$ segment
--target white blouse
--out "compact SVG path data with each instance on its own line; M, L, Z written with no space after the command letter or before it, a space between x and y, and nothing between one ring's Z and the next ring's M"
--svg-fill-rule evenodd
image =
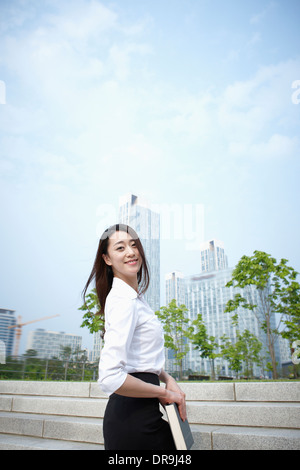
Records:
M139 372L151 372L159 375L164 365L164 340L162 327L157 317L142 296L121 279L114 277L112 287L106 299L105 308L105 327L104 346L101 352L99 366L99 375L98 382L103 392L110 395L118 389L124 382L128 373Z

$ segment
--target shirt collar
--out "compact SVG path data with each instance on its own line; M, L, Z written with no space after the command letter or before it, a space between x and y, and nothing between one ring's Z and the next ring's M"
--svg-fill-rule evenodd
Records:
M131 298L129 299L134 299L138 297L138 293L130 286L124 281L119 278L115 277L114 276L113 281L112 288L117 291L118 295L122 297Z

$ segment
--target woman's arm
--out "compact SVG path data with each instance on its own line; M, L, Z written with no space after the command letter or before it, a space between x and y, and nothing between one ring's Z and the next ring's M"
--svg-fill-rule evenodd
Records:
M166 384L166 388L148 383L141 380L128 374L122 386L117 389L115 393L123 396L139 398L158 398L161 404L164 405L172 403L177 403L181 417L184 421L186 419L185 398L184 394L177 385L174 379L166 373L162 374L162 372L159 377L162 381L168 380L168 384Z
M180 388L176 382L175 379L162 369L162 370L159 376L159 379L166 384L166 386L165 390L175 394L181 398L179 400L177 399L171 402L166 402L164 398L160 399L161 404L164 405L170 403L176 402L178 405L179 412L181 417L183 421L185 421L187 417L186 413L186 409L185 394Z
M124 382L115 392L117 394L129 397L142 398L166 398L168 395L167 391L163 388L159 386L145 382L128 374Z

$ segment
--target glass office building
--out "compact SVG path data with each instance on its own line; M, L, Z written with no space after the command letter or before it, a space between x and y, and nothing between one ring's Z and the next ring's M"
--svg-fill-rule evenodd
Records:
M201 314L209 336L214 336L218 344L221 336L225 335L234 343L236 339L236 330L242 332L247 329L259 339L263 345L262 352L264 367L269 360L266 335L260 327L259 320L252 312L241 307L234 313L238 313L238 327L234 327L232 323L232 315L224 312L228 300L233 299L235 294L239 293L253 303L260 305L257 291L253 285L243 289L225 286L231 280L233 269L227 267L227 258L224 252L221 242L215 243L208 242L202 245L201 258L204 262L203 271L196 275L184 277L182 273L175 272L166 276L166 302L169 303L174 297L178 304L182 303L186 305L190 321L196 320L198 314ZM198 350L193 349L193 344L189 344L189 351L185 359L185 366L190 372L207 375L211 375L211 363L209 359L201 358ZM214 369L218 375L235 376L234 372L230 370L228 363L222 358L215 358ZM167 354L167 364L169 372L173 372L178 369L174 364L171 355ZM279 344L275 344L276 361L280 364L280 355ZM261 366L254 366L254 375L259 376L263 374ZM275 329L275 315L271 320L271 327Z
M160 215L150 209L148 203L140 197L130 194L126 194L119 199L119 222L131 226L137 233L142 243L149 266L150 270L150 284L145 296L147 302L154 311L159 310L160 306Z
M208 335L216 337L216 342L219 343L222 336L225 335L234 343L236 340L236 334L237 328L241 333L246 329L256 336L262 343L266 351L266 338L260 327L257 319L253 312L240 307L237 311L233 312L238 314L238 327L236 328L232 322L232 315L224 312L227 302L231 299L233 299L235 294L239 293L250 300L259 303L258 295L255 288L251 285L246 291L238 288L226 287L227 282L231 281L233 269L228 268L223 270L191 276L185 279L186 291L186 305L189 310L190 319L193 321L197 316L200 313L206 326ZM211 364L209 360L201 358L199 352L190 345L189 358L189 363L190 369L209 375L211 372ZM215 371L220 375L234 375L227 363L223 358L215 358ZM254 372L255 375L261 376L261 368L256 366Z
M222 269L226 269L228 266L228 260L224 248L224 242L214 239L209 241L201 243L200 246L200 272L204 272L217 271Z

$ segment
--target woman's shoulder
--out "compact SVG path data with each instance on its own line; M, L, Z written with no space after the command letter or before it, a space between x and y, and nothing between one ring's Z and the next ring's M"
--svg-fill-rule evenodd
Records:
M110 325L115 324L126 323L131 324L136 321L136 315L135 300L127 297L123 297L116 295L112 292L111 294L109 293L106 299L105 307L104 311L105 319L106 324L108 329Z
M137 297L133 295L129 295L123 292L116 288L112 287L109 293L106 298L105 305L105 312L107 312L115 308L121 309L123 310L131 307Z
M130 300L137 298L137 292L128 284L124 281L118 278L114 277L112 287L107 297L114 298L123 298L132 299Z

